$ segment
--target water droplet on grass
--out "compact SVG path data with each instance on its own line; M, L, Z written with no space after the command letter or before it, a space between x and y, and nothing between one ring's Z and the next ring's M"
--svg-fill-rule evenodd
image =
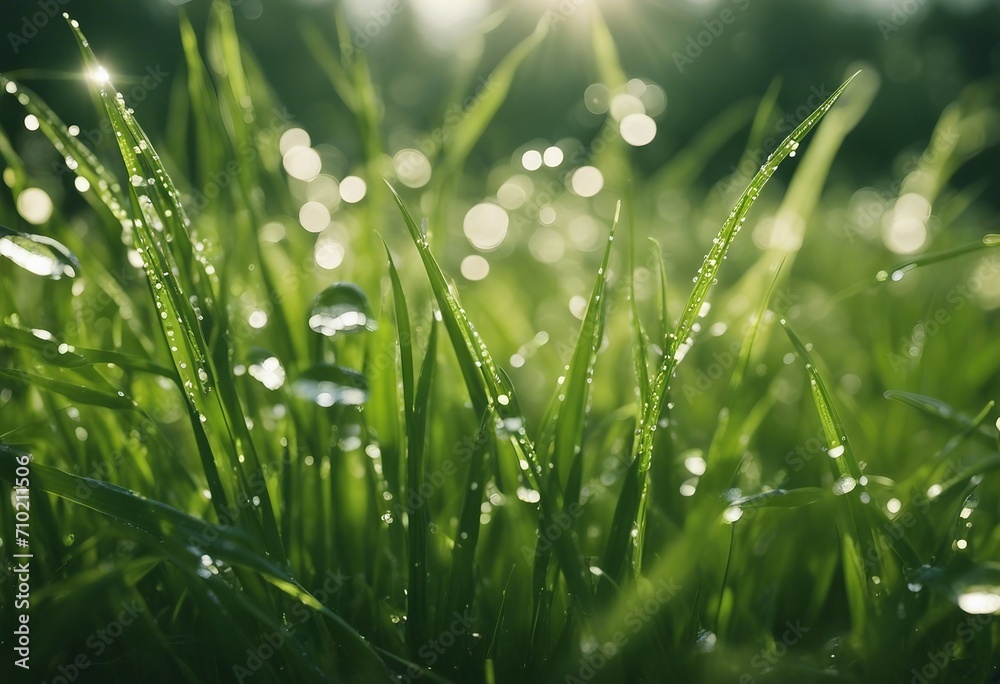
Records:
M340 333L353 333L376 330L378 326L365 294L357 285L350 283L337 283L327 288L315 298L308 324L312 330L330 336Z
M58 280L64 277L72 278L76 276L80 268L78 260L64 245L46 236L22 233L0 226L0 256L4 256L22 268L34 274L54 280Z
M857 481L851 476L842 476L834 483L833 488L834 494L839 495L846 494L854 490L857 485Z

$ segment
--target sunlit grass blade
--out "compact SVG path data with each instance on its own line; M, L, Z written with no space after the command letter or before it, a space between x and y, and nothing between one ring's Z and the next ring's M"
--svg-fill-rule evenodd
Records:
M113 351L90 349L60 342L57 338L51 337L44 333L0 324L0 341L11 347L32 351L39 356L44 363L65 368L75 368L100 364L114 364L126 370L148 373L169 379L179 386L179 382L175 372L148 359Z
M664 164L652 179L653 186L674 190L687 188L693 183L711 160L714 154L735 136L744 125L752 118L755 108L751 100L746 100L733 105L709 121L705 125L686 146Z
M789 490L777 489L741 497L730 502L731 506L743 508L795 508L811 504L820 500L825 493L823 489L816 487L803 487Z
M612 246L619 218L620 208L619 203L612 225L603 256L570 361L565 371L565 379L556 390L558 405L554 438L553 470L561 476L565 472L564 505L577 502L580 494L583 440L595 365L603 337L607 307L606 296L608 271Z
M874 557L870 550L878 550L882 538L877 538L862 498L869 497L865 477L830 394L806 346L783 318L781 323L796 351L804 362L812 396L827 444L827 454L831 461L830 466L835 478L834 493L846 498L846 507L853 529L844 529L845 573L851 587L863 595L854 597L853 607L855 626L862 633L868 628L869 617L880 612L880 596L873 583L873 578L885 578L881 554Z
M981 240L973 242L954 248L920 256L897 264L890 269L877 271L874 278L876 282L898 281L902 279L906 273L914 269L947 261L968 254L991 248L1000 246L1000 234L987 234Z
M549 496L561 504L572 520L577 517L583 476L583 453L586 422L594 369L603 337L607 307L606 295L610 256L621 208L619 203L584 317L569 363L564 370L563 379L557 386L542 424L538 444L539 453L544 457L552 450L549 461L552 465L548 476ZM547 634L549 619L548 613L555 576L548 571L552 545L541 538L537 539L533 573L533 598L532 641L535 651L541 652L541 644ZM572 529L562 532L572 534Z
M80 138L69 133L69 129L49 107L29 90L20 84L0 76L0 85L9 93L13 93L25 110L36 117L39 123L39 127L55 148L68 162L78 176L84 178L92 191L84 194L85 198L100 210L109 212L116 221L126 225L129 220L126 195L117 178L103 166L92 151L84 144ZM94 203L92 197L97 197L100 202Z
M514 390L506 376L499 371L482 339L471 323L431 252L425 236L408 211L400 198L390 186L393 196L419 254L441 312L445 327L458 360L475 411L480 415L490 414L498 417L518 456L518 465L525 480L539 493L542 516L547 524L557 513L557 502L552 501L543 478L543 471L532 442L528 437ZM583 608L587 606L590 594L579 551L570 535L560 535L555 542L556 552L575 599Z
M225 316L216 312L210 276L214 269L196 252L189 231L189 224L174 184L149 140L100 66L76 22L70 21L88 71L98 82L100 94L130 180L128 188L132 206L132 225L152 296L160 313L160 323L191 408L193 420L207 424L205 434L216 458L229 460L224 472L234 473L233 477L223 479L213 472L207 477L231 484L230 498L240 501L260 501L252 510L239 509L238 519L259 532L275 558L284 559L284 554L270 497L236 391L226 348L220 344L212 351L207 342L213 325L223 325ZM260 484L251 493L249 471Z
M794 130L763 164L730 213L697 274L693 288L674 331L670 334L664 356L650 389L650 399L642 408L633 450L633 461L616 511L603 562L603 569L614 577L620 578L624 575L630 547L641 547L641 537L644 531L640 523L644 516L647 474L652 456L655 428L659 420L669 383L678 365L692 345L694 325L704 313L704 306L727 252L744 224L747 214L772 174L785 159L798 148L800 143L836 101L854 77L846 81L822 104Z

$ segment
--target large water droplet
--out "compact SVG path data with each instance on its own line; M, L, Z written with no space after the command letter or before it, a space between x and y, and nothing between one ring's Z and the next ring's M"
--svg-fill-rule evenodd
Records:
M337 283L324 290L315 298L309 320L309 325L312 330L330 336L340 333L355 333L367 330L371 331L377 329L377 321L372 313L368 299L362 290L354 283Z
M284 384L286 377L285 371L279 359L267 350L256 348L250 351L247 366L247 372L269 390L277 390Z
M76 276L80 268L78 260L66 247L57 241L46 236L22 233L0 226L0 254L31 273L55 280L65 277L72 278Z
M846 494L854 490L857 485L857 481L851 476L843 476L836 481L833 486L833 490L836 495L841 495Z

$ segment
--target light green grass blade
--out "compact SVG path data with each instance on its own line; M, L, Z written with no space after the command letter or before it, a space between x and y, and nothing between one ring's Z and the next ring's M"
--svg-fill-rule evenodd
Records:
M31 386L63 396L74 402L114 409L129 410L137 408L133 400L122 393L117 393L105 384L105 388L83 385L78 375L69 370L56 368L51 369L51 374L57 377L48 377L13 368L0 368L0 374Z
M730 213L697 274L694 285L678 323L669 337L664 357L650 389L650 399L642 408L633 451L633 461L617 506L603 561L603 570L618 579L623 577L631 548L643 546L641 541L647 484L646 479L652 457L654 436L670 380L693 342L692 334L727 252L744 224L747 214L775 170L790 155L836 101L854 77L843 83L833 94L796 128L764 163Z
M846 498L846 508L852 528L841 530L844 534L843 547L845 555L844 572L849 587L860 593L853 596L852 609L855 625L862 633L866 630L870 620L880 612L882 595L872 578L884 578L883 561L880 553L873 559L866 552L872 549L880 550L879 543L865 504L861 500L862 496L869 496L861 468L829 392L806 346L783 318L781 323L793 346L804 362L812 396L827 444L827 455L831 457L831 469L835 478L834 493Z
M610 256L621 208L619 203L597 275L570 362L564 370L562 382L558 384L540 429L539 454L545 455L552 449L548 481L550 497L561 503L570 520L577 519L583 474L583 449L594 369L604 334L607 306L606 295ZM541 536L536 545L533 573L533 597L532 642L538 651L547 635L549 620L548 607L551 603L555 577L548 569L552 551L549 543L543 550ZM572 534L572 529L564 532ZM565 485L561 480L565 476Z
M472 150L505 100L515 76L522 63L541 43L549 31L549 20L544 16L531 34L511 50L499 63L491 73L477 98L475 107L469 107L459 122L454 128L449 139L443 147L443 162L445 172L449 175L458 174Z
M569 365L565 370L565 380L556 390L558 404L554 442L554 454L555 474L566 472L567 480L564 491L563 506L579 501L581 481L583 442L595 365L604 334L607 305L606 296L608 272L612 246L619 219L620 203L613 222L601 262Z
M885 398L891 399L913 407L930 417L951 427L970 434L989 446L994 446L996 442L996 430L991 425L981 425L971 416L956 409L949 404L938 399L924 395L898 390L887 390L884 394Z
M557 502L552 501L544 481L542 467L537 457L534 446L528 436L514 390L505 374L500 372L486 346L466 315L464 309L449 286L444 274L431 252L426 239L394 189L389 186L420 256L458 361L475 410L480 416L489 413L497 417L502 428L508 435L517 455L519 468L526 482L539 492L542 515L547 525L557 513ZM584 609L589 601L590 593L582 563L582 558L571 535L560 535L555 544L558 558L576 599Z
M951 249L924 255L898 264L889 269L879 271L875 276L875 282L899 281L910 271L921 267L941 263L968 254L991 248L1000 246L1000 234L988 234L978 241L970 243Z
M271 500L236 391L226 348L220 344L212 351L205 339L212 339L212 325L223 325L226 317L215 310L211 281L212 267L198 254L192 242L188 222L177 191L153 146L100 66L76 21L69 21L82 53L87 70L95 80L130 179L128 186L132 209L132 222L137 248L142 256L150 292L160 314L161 327L192 410L193 419L205 424L205 435L216 458L215 468L229 476L221 479L216 473L208 473L209 480L217 478L231 487L230 498L240 501L260 500L260 506L241 511L238 520L259 534L276 559L285 559ZM252 492L249 485L251 477L261 484Z

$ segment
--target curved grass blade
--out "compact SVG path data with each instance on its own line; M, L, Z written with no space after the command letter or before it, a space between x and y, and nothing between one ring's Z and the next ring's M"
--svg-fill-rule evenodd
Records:
M25 110L36 117L39 123L39 128L78 176L85 179L93 192L83 193L89 202L95 193L100 202L94 205L106 208L117 221L126 227L130 224L125 197L118 179L102 165L94 154L78 137L71 135L68 128L52 110L29 90L18 83L0 76L0 84L5 92L12 93Z
M996 446L996 432L990 425L982 425L979 420L960 411L943 401L929 396L898 390L889 390L884 392L883 396L910 406L935 419L951 427L976 437L981 441L991 446Z
M159 365L146 358L137 357L119 352L86 348L61 343L55 338L44 335L40 336L29 330L0 324L0 341L7 343L10 347L28 350L36 353L48 364L65 368L76 368L101 364L114 364L125 370L143 372L167 378L180 385L176 373L171 369Z
M80 384L78 380L74 381L78 377L69 370L53 369L63 379L43 376L18 369L6 368L0 368L0 375L9 377L34 387L61 395L74 402L114 409L129 410L138 408L133 400L122 393L90 387Z
M72 475L55 468L32 462L31 467L32 486L93 510L147 536L149 541L166 544L175 560L204 554L256 572L280 590L330 619L343 644L352 648L362 657L369 675L378 674L380 680L391 682L395 681L369 643L338 615L326 607L301 586L291 575L255 550L254 540L236 527L211 525L160 502L148 499L126 489L98 480ZM12 483L18 459L25 454L0 443L0 478Z
M692 345L694 325L703 313L708 296L725 256L744 223L747 214L767 182L781 163L798 148L803 138L811 131L853 80L854 76L848 79L786 138L776 151L769 156L743 193L726 220L697 274L694 285L677 325L668 338L664 356L650 389L650 399L641 409L637 435L633 448L633 461L617 506L603 561L603 571L620 580L623 576L631 549L641 548L647 485L646 476L651 464L655 431L664 404L669 383L678 365ZM633 569L638 559L633 558Z
M18 232L0 225L0 254L30 273L57 281L64 277L73 278L80 272L80 265L76 256L66 247L56 240L43 235Z
M795 508L811 504L821 499L825 493L823 489L816 487L804 487L789 490L777 489L741 497L730 502L730 506L742 508Z
M259 535L271 554L283 562L285 557L266 481L236 391L226 345L217 344L213 355L206 340L213 339L213 326L226 319L218 313L212 288L214 269L194 247L185 210L180 204L178 192L151 143L101 66L76 22L65 15L77 40L87 69L95 81L129 177L129 193L136 246L142 256L150 292L159 310L161 327L185 391L195 431L202 429L216 461L214 465L203 459L215 472L206 473L210 479L230 484L230 498L243 502L258 498L260 506L239 510L237 521ZM250 475L262 485L251 491ZM226 479L219 478L220 471L230 474Z
M533 444L528 436L514 390L506 376L500 372L486 346L468 318L456 295L451 290L443 272L431 252L426 238L391 185L387 183L419 254L441 312L445 327L458 360L474 409L480 415L489 414L497 416L518 456L518 463L522 476L540 495L540 508L547 525L554 520L557 510L557 502L551 501L543 481L543 471ZM590 591L582 562L582 557L571 535L560 535L555 543L557 555L575 599L585 610L589 603Z
M868 496L863 473L826 385L817 369L809 351L785 320L781 319L781 324L797 352L804 362L814 403L818 412L822 429L827 442L827 455L831 457L831 468L835 478L834 493L846 498L851 528L844 528L843 546L845 554L844 570L850 596L853 588L852 609L857 627L865 631L870 616L877 615L880 609L879 593L873 589L873 577L883 576L881 556L877 554L873 559L868 551L880 549L873 526L861 497Z
M951 249L924 255L901 263L893 267L891 271L883 270L878 271L874 278L876 282L898 281L902 279L906 273L917 268L939 263L982 250L1000 246L1000 234L988 234L978 241L959 246Z

